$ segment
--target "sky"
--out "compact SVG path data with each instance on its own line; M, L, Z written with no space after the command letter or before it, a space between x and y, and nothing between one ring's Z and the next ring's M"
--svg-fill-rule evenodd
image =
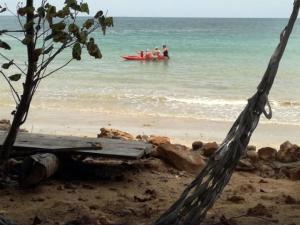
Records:
M91 14L93 14L98 10L103 9L104 11L108 10L110 15L117 17L119 16L134 17L221 17L238 18L242 17L251 18L286 18L290 15L294 0L83 0L89 3ZM16 0L0 0L0 3L6 2L10 8L15 9ZM51 3L59 6L63 5L64 0L47 0ZM42 0L35 0L36 4Z

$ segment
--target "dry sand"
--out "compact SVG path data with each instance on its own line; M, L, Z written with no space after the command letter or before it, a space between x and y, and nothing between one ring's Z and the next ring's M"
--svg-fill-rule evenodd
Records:
M119 225L149 225L176 200L186 185L192 181L194 175L175 170L157 159L150 159L145 166L140 166L125 172L124 178L118 181L71 181L49 180L44 182L35 189L27 190L20 190L16 188L1 190L0 195L0 214L17 222L24 225L31 225L35 217L39 218L42 225L59 225L83 216L94 217L104 224ZM239 225L269 225L273 224L284 225L291 224L300 225L300 182L284 180L263 179L253 174L248 173L236 172L220 198L215 205L208 213L205 225L216 224L223 214L226 218L243 216L232 221ZM263 204L272 217L254 217L244 216L249 209L257 205L259 203ZM227 200L232 196L245 198L241 202L237 203ZM285 196L291 195L293 202Z

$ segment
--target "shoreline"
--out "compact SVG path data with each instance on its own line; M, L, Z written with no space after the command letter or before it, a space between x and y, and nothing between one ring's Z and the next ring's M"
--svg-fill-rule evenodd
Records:
M84 136L91 137L96 137L102 127L118 129L129 133L135 136L140 135L147 135L166 136L170 138L172 143L182 144L190 147L194 141L211 142L221 143L225 138L233 122L227 122L179 118L166 118L150 116L136 117L115 114L86 112L59 111L51 110L35 110L30 111L28 119L22 128L24 128L32 133L37 133L59 135ZM280 145L287 140L296 144L300 144L300 136L298 134L300 127L296 125L266 124L260 123L254 133L249 144L258 147L267 147L279 148ZM0 118L4 119L10 114L0 113Z

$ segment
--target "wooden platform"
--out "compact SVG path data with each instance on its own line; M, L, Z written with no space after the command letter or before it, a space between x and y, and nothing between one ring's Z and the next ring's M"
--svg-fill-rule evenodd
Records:
M28 152L38 153L55 152L70 152L80 154L84 154L93 155L101 157L121 158L132 159L139 159L145 155L150 153L153 149L152 145L137 141L126 141L118 139L96 138L89 138L69 136L43 135L45 134L19 133L11 156L17 156L28 155ZM7 133L0 131L0 140L1 146Z

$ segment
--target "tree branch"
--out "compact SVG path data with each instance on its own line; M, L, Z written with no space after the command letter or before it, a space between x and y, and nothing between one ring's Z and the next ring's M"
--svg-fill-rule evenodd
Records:
M9 85L12 92L13 92L13 96L16 103L17 104L19 104L20 100L20 97L18 93L13 86L10 81L3 72L4 71L0 71L0 72ZM16 100L14 96L16 96L18 100L18 103Z
M26 76L26 74L17 64L13 62L13 65L22 73ZM7 61L11 62L13 60L11 60L7 57L1 53L0 52L0 56L7 60Z
M73 58L68 61L63 65L59 67L47 74L39 78L39 80L41 80L45 78L58 71L59 70L63 69L65 67L70 63L71 63L72 60L73 62Z

